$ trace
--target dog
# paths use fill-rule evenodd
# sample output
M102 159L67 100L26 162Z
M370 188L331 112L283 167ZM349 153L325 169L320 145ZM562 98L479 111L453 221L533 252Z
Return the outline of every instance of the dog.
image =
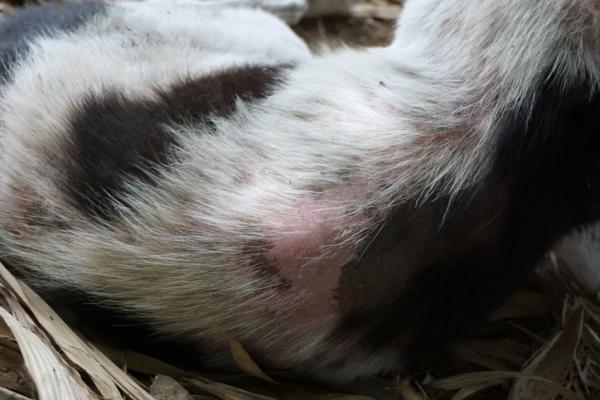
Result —
M360 50L344 49L316 57L277 15L244 7L211 7L194 2L87 2L24 8L1 21L0 29L0 253L15 272L51 302L92 320L114 316L125 330L144 327L154 339L190 344L200 352L196 359L208 368L235 369L223 334L238 340L261 367L338 383L403 368L454 341L520 285L550 248L565 235L597 221L600 215L600 95L600 0L519 1L515 0L407 0L391 46Z

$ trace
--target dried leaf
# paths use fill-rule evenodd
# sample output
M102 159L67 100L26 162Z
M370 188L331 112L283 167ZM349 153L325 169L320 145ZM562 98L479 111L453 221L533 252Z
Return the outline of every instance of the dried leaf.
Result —
M489 382L484 382L461 388L450 400L463 400L468 398L484 390L494 386L500 385L506 382L505 380L500 380L496 381L491 379Z
M518 372L506 371L484 371L486 372L465 373L437 380L430 383L428 385L439 390L451 391L458 390L470 386L479 384L504 380L504 381L521 377L524 375Z
M401 383L395 386L396 390L401 394L403 400L423 400L426 398L420 392L415 389L410 379L404 379Z
M115 363L124 367L128 370L148 375L164 375L176 378L187 376L193 376L194 372L188 372L162 361L146 355L128 350L120 350L104 345L97 344L98 348Z
M264 373L258 365L254 362L250 356L239 342L230 336L223 332L223 335L229 343L231 353L236 363L240 368L246 374L271 383L276 383L274 380Z
M5 388L0 387L0 400L33 400L30 398Z
M523 371L525 374L538 376L555 383L559 386L563 386L568 373L573 365L573 360L582 332L584 312L580 306L568 319L563 330L541 351L528 364ZM539 400L554 400L560 393L550 386L545 382L532 381L527 379L517 379L514 383L508 400L532 399Z
M104 398L111 399L123 399L117 386L134 400L153 400L151 396L134 380L125 373L90 343L82 339L70 329L54 311L32 290L26 285L17 281L1 262L0 264L0 276L6 285L32 313L41 325L70 360L81 368L89 375Z
M524 373L508 371L487 371L480 372L461 374L435 381L429 384L431 387L442 390L451 391L487 383L517 379L530 380L542 383L556 391L569 400L584 400L575 393L545 378L536 376L525 375Z
M3 308L0 308L0 316L11 330L17 341L25 362L26 367L34 383L40 400L85 400L93 398L92 393L72 376L72 371L67 368L53 349L34 333L22 325L16 318Z

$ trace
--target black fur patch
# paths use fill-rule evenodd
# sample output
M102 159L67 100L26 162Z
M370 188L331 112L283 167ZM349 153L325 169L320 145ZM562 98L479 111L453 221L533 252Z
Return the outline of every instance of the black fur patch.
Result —
M174 159L177 147L176 138L164 127L168 124L190 122L198 124L198 130L204 132L212 126L212 117L226 117L235 111L236 100L253 101L266 97L279 79L282 67L247 67L225 71L209 76L180 82L168 90L158 91L158 100L131 100L114 93L100 97L90 97L75 111L71 123L72 128L71 140L64 145L67 152L65 167L66 173L65 190L77 207L85 213L110 220L116 203L123 201L125 183L135 178L151 184L155 182L156 170L165 167Z
M408 204L399 208L358 263L347 267L340 285L340 302L347 309L351 310L335 335L362 334L366 343L374 349L400 345L415 362L431 351L437 352L464 333L476 322L481 320L511 292L519 287L547 251L564 235L581 225L600 219L600 95L590 96L590 82L579 83L566 90L561 90L560 82L550 78L537 91L532 108L517 111L500 125L491 157L495 160L485 182L475 189L460 195L446 214L447 198L416 208ZM377 305L362 301L378 295ZM362 283L361 290L355 290L357 281Z
M81 3L68 3L64 4L48 3L38 6L30 6L20 9L14 14L0 20L0 83L9 77L10 73L16 62L26 56L29 48L29 43L38 37L56 31L72 31L83 25L93 17L106 9L106 5L101 2L85 2Z

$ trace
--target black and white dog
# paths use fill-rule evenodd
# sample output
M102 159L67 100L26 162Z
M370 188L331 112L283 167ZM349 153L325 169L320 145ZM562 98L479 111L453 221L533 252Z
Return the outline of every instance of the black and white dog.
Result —
M600 0L408 0L391 47L312 56L305 45L279 18L259 10L205 6L192 2L81 3L27 8L3 20L0 26L0 233L3 258L24 278L55 303L73 306L72 299L129 318L163 338L193 343L203 350L202 362L211 367L233 367L222 332L240 341L258 363L268 369L284 369L325 379L346 380L396 368L421 356L430 345L452 340L515 288L560 237L600 218Z

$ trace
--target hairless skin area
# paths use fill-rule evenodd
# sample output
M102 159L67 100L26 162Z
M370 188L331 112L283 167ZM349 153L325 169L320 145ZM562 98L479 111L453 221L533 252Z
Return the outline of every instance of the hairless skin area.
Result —
M236 369L222 333L238 340L261 367L339 383L404 368L431 352L440 353L521 284L548 251L564 236L597 221L600 216L600 87L600 3L595 0L459 0L407 0L392 43L388 47L314 54L277 15L231 2L228 6L194 1L137 1L68 3L25 8L0 20L0 254L17 274L63 312L138 344L160 341L164 353L184 349L177 362L221 369Z

